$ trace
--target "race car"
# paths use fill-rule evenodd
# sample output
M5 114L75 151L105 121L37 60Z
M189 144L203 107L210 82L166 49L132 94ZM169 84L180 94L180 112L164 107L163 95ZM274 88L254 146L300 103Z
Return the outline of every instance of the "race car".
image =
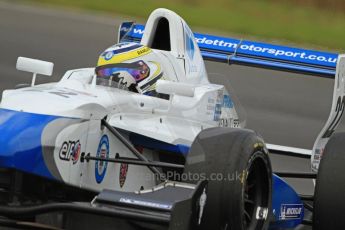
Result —
M193 33L184 20L174 12L166 9L157 9L150 15L145 27L131 22L123 22L119 29L118 43L102 52L95 67L67 71L59 82L35 85L37 75L52 75L53 63L21 57L17 61L17 69L33 73L31 85L24 84L3 92L0 107L0 137L1 199L0 212L2 225L38 229L92 229L96 227L100 229L282 229L293 228L301 224L312 225L314 229L340 229L345 223L342 217L345 206L340 198L345 191L345 184L343 179L345 159L340 150L345 146L345 133L334 134L344 112L345 76L345 56L327 53ZM266 144L261 136L254 131L245 128L236 96L229 86L209 83L204 60L277 69L333 78L335 82L332 109L328 121L315 142L313 150L309 150ZM280 154L311 159L312 172L303 173L285 172L272 172L269 154ZM317 179L315 196L300 195L284 181L284 177L308 178ZM313 219L304 219L304 212L313 212ZM79 218L90 218L86 225L79 222Z

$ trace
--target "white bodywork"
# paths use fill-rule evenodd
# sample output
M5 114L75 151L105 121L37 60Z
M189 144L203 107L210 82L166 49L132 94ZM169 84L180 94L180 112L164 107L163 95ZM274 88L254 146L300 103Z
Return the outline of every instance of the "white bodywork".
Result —
M147 167L93 161L81 163L79 155L72 157L71 150L93 156L113 158L118 154L122 157L135 157L130 151L106 129L101 127L101 119L106 118L109 124L123 131L124 136L133 133L172 145L179 145L190 146L198 133L203 129L220 126L240 127L239 118L227 90L223 85L209 84L203 60L193 35L191 31L183 19L171 11L163 9L158 9L152 13L148 20L142 44L150 47L150 40L154 32L157 21L164 16L169 22L171 39L171 51L153 49L153 54L166 73L165 81L157 82L158 89L170 95L169 100L144 95L106 86L96 85L95 68L87 68L68 71L59 82L39 85L13 90L7 90L3 92L0 108L27 113L49 115L58 117L44 128L41 139L47 166L55 177L69 184L92 190L99 190L106 188L128 191L150 188L156 184L156 179ZM148 159L156 160L157 156L154 150L145 148L143 153ZM166 86L171 90L163 90Z
M166 18L169 22L171 51L159 51L163 56L167 56L169 60L172 60L171 64L173 64L177 77L180 82L184 82L197 84L204 83L208 83L208 80L203 59L196 41L195 42L194 36L189 27L183 19L174 12L166 9L158 9L152 12L146 24L144 33L140 44L150 47L157 28L158 21L162 18Z

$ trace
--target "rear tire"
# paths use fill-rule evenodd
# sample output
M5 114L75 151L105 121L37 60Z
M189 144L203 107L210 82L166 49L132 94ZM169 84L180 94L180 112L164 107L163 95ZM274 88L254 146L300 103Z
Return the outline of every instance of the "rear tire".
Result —
M316 182L314 201L313 222L313 230L344 229L345 223L345 198L344 200L345 192L345 133L337 133L332 136L326 146L320 164Z
M192 146L186 162L185 175L189 174L188 182L196 183L195 179L208 179L208 187L206 203L200 227L200 229L214 229L259 230L268 228L269 220L269 214L271 213L272 175L272 171L270 161L262 139L253 131L241 129L219 128L213 128L202 131L197 137Z

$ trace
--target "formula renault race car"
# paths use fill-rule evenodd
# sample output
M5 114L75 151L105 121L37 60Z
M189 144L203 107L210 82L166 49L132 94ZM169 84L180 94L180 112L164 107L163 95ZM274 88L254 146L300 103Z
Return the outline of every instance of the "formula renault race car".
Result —
M21 57L17 60L17 69L34 73L31 85L19 85L15 89L3 91L0 107L0 201L0 224L10 227L40 229L209 229L253 230L293 228L301 224L312 225L314 229L340 229L345 227L343 194L345 194L345 156L342 152L345 147L345 133L333 134L343 115L345 104L345 56L327 53L193 33L183 19L173 12L166 9L157 9L150 16L145 26L127 22L122 23L119 29L118 44L110 47L100 55L96 68L69 70L59 82L35 85L36 75L52 75L53 63ZM332 109L329 119L316 141L313 150L308 150L266 144L256 132L245 129L236 98L231 89L224 85L210 84L203 60L246 65L297 72L335 79ZM280 154L311 159L312 173L272 172L269 154ZM299 195L284 181L283 177L309 178L316 179L315 196ZM313 212L312 218L304 219L304 212ZM90 220L83 224L81 218Z

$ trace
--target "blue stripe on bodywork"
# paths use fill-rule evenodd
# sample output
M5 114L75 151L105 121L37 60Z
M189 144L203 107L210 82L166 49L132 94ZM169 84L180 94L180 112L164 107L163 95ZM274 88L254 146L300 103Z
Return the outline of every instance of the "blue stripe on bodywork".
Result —
M45 164L42 153L41 137L43 129L46 125L59 117L56 116L44 115L15 111L4 109L0 109L0 168L10 168L38 175L52 179L54 178Z

